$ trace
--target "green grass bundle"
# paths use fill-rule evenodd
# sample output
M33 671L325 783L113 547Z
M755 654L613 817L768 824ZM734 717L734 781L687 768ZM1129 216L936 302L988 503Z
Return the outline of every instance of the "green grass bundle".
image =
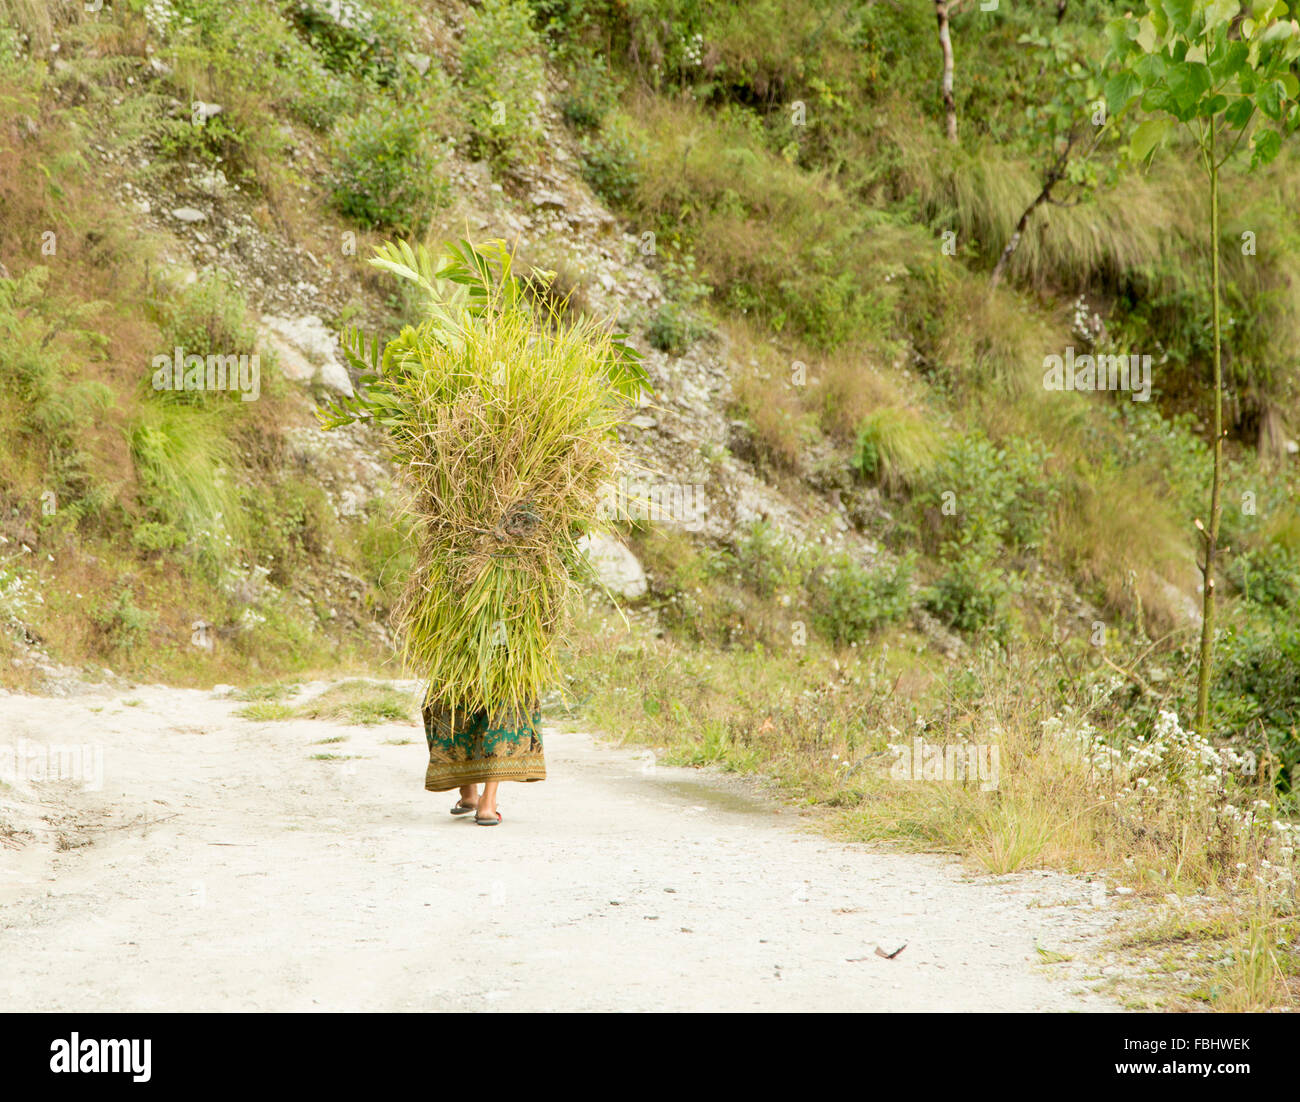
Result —
M426 703L452 712L530 709L543 689L558 682L554 643L564 623L570 591L587 566L575 541L593 525L601 492L616 476L620 457L615 427L646 378L624 338L589 320L567 321L557 309L535 302L510 271L510 256L500 241L478 250L462 241L435 267L428 252L401 244L382 247L371 263L418 283L426 294L427 316L380 348L353 329L342 336L345 353L363 372L356 398L337 400L322 416L327 428L366 419L385 429L408 482L408 505L418 543L415 565L394 613L407 666L431 681Z

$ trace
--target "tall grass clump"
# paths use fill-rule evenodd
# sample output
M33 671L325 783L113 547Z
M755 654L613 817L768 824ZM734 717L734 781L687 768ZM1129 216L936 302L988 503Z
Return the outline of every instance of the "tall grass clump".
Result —
M382 247L371 263L417 283L426 297L427 317L380 348L354 331L344 335L349 356L365 370L358 398L340 400L324 417L329 427L369 418L387 431L394 457L405 472L417 556L394 614L406 664L431 680L426 704L446 710L528 710L558 674L553 645L565 619L570 591L586 565L577 541L591 526L602 488L613 480L620 457L615 427L644 377L620 337L586 318L573 321L535 303L511 272L511 258L500 241L481 252L462 241L436 269L428 250L393 245Z
M154 546L192 544L203 559L215 564L227 546L243 545L248 534L237 486L229 474L238 467L237 456L220 413L170 402L146 400L128 429L128 443L148 517L136 536L152 540ZM162 525L171 535L162 539L157 531Z
M895 407L884 407L869 414L861 423L856 443L855 468L862 477L877 481L891 490L914 484L928 473L938 458L939 448L939 434L918 414L911 410Z

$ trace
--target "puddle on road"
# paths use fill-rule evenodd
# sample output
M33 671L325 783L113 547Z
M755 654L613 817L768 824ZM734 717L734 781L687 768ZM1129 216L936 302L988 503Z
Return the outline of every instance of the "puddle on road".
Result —
M643 779L645 783L662 792L672 794L691 804L698 805L745 814L766 816L771 814L771 809L756 798L718 788L701 781L686 779L675 779L661 778L647 774Z

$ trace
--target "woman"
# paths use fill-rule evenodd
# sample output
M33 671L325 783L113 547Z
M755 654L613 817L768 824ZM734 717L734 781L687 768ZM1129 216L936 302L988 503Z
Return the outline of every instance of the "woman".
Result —
M383 428L395 462L408 473L404 510L418 533L415 562L394 612L404 664L431 679L423 710L429 751L425 788L433 793L460 789L453 815L473 814L481 826L501 823L496 794L500 782L546 779L537 698L560 677L554 647L577 576L588 571L575 537L593 521L601 495L621 467L620 422L649 384L635 352L602 321L581 314L574 320L541 300L512 274L513 255L499 239L481 250L464 241L447 246L440 258L402 242L379 246L371 264L418 283L427 294L426 318L383 345L352 328L343 335L349 363L365 372L355 398L337 398L321 416L329 429L367 420ZM505 624L512 625L506 661L495 649Z
M460 798L450 811L455 817L474 813L477 825L498 825L503 819L497 804L497 792L500 781L537 781L546 779L539 711L507 710L493 715L480 711L454 717L444 708L435 708L426 703L423 713L429 752L425 783L426 791L443 792L459 787ZM477 787L482 782L482 796L478 794Z

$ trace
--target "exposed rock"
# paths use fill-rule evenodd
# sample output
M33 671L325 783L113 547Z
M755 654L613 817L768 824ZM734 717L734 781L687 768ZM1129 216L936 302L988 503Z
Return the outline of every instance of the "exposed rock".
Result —
M205 221L208 216L203 212L191 207L182 207L171 210L172 217L182 222L189 224Z
M1179 611L1194 629L1199 630L1203 622L1201 605L1197 598L1162 577L1152 574L1152 580L1168 602L1171 608ZM1199 584L1199 578L1194 580Z
M539 191L533 194L531 201L534 206L544 209L564 210L567 204L565 198L556 191Z
M361 5L350 0L299 0L298 8L324 21L332 22L344 29L359 33L369 41L370 37L367 33L369 21L366 11Z
M409 64L422 76L427 74L431 66L432 60L430 56L426 54L406 53L403 56L407 63Z
M627 599L636 599L644 596L648 588L647 578L644 570L634 554L617 539L603 534L585 535L579 542L579 547L587 557L596 575L610 591Z
M915 625L945 657L951 660L958 658L964 647L962 639L943 625L932 615L923 609L914 608L912 614Z
M213 167L204 170L193 177L193 183L196 188L211 197L218 198L226 194L230 189L229 181L220 168Z
M200 124L223 112L223 105L196 100L191 105L192 120Z
M261 331L267 343L276 351L282 372L291 380L304 383L315 381L335 391L351 397L354 393L351 381L339 356L335 335L316 315L307 315L294 319L268 315L263 317Z

